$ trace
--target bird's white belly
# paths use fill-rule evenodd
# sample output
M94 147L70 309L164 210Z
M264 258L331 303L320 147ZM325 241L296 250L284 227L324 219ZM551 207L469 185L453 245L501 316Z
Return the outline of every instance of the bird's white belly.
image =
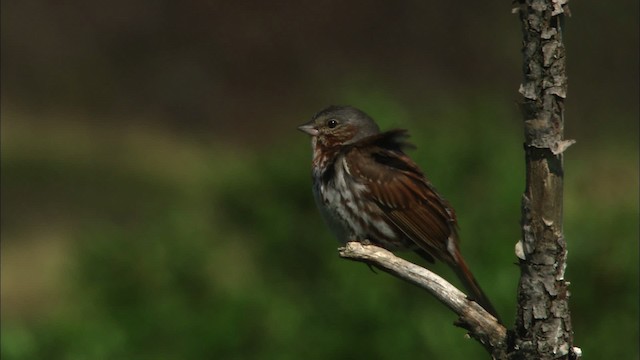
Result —
M369 214L381 212L375 203L365 200L366 186L352 179L349 173L349 169L344 158L334 164L334 176L332 181L322 182L322 173L317 174L314 184L314 196L319 209L325 221L340 242L368 240L375 242L372 234L379 234L386 237L396 237L395 233L386 222L374 219Z

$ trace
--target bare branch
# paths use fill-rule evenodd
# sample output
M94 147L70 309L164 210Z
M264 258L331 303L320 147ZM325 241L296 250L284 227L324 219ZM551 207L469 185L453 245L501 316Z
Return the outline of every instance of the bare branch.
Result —
M479 341L496 358L505 358L507 342L507 329L494 317L475 302L468 299L466 295L441 277L426 269L396 256L389 251L373 245L366 245L356 242L348 242L345 247L339 248L339 255L343 258L363 262L374 266L392 275L425 289L459 316L456 326L466 329L472 337Z

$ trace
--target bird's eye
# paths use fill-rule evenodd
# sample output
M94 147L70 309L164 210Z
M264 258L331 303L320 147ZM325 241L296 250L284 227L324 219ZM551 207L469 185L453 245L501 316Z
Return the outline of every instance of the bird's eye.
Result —
M334 119L331 119L327 121L327 126L330 128L334 128L338 125L338 121Z

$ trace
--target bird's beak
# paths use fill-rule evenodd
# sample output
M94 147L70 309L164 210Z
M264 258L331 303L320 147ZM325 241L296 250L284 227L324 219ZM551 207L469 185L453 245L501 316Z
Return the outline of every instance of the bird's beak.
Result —
M298 127L298 131L299 130L312 136L317 136L319 133L319 131L317 130L312 122L308 122L310 123L306 123Z

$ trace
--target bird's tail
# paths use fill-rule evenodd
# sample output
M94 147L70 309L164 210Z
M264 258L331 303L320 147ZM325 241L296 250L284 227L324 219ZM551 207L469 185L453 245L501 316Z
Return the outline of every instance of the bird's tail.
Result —
M498 320L498 322L502 323L500 317L488 298L479 285L477 281L469 269L466 263L459 253L457 255L456 263L450 265L469 293L468 295L470 299L475 301Z

